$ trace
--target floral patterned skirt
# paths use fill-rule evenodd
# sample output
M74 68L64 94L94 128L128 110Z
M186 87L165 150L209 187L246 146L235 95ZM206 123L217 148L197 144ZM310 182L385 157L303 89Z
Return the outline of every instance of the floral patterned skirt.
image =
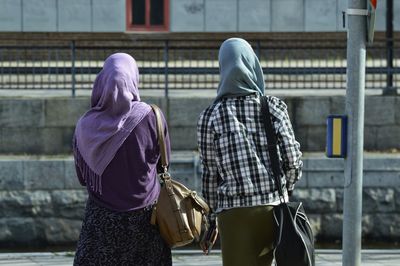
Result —
M149 208L127 212L114 212L98 205L89 197L86 207L85 214L74 260L74 266L87 265L108 265L112 266L117 265L154 266L168 266L172 265L171 250L163 240L160 235L158 229L150 223L152 210Z

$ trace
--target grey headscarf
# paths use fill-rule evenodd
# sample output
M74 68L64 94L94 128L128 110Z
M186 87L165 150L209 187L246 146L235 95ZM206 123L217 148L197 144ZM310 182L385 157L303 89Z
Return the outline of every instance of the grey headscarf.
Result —
M243 39L239 38L231 38L224 41L221 46L219 52L220 81L217 93L216 101L218 101L225 97L234 97L248 95L252 93L259 93L264 96L264 78L261 66L257 57L249 43Z

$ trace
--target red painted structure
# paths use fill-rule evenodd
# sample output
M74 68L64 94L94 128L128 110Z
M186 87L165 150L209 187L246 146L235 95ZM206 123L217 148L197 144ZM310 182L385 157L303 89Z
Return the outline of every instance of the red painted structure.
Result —
M150 19L151 1L149 0L145 0L145 25L133 25L132 22L133 21L132 14L132 0L126 0L126 30L129 31L162 32L168 32L169 30L169 0L160 0L165 2L163 3L164 11L164 24L162 25L151 25L150 23Z

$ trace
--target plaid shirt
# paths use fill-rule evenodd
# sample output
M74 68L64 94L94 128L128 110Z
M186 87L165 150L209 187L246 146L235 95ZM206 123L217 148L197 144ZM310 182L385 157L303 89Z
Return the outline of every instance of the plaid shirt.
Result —
M205 199L209 204L212 211L210 217L211 223L215 218L215 211L237 207L264 205L279 202L279 196L270 165L265 128L261 116L261 110L260 97L256 94L252 95L225 99L206 108L199 117L197 133L200 156L202 163L202 173L203 195ZM279 149L278 154L281 162L282 182L289 190L293 189L296 181L300 179L302 166L300 146L295 139L285 103L275 97L267 96L273 123L276 130ZM284 187L285 198L288 193Z

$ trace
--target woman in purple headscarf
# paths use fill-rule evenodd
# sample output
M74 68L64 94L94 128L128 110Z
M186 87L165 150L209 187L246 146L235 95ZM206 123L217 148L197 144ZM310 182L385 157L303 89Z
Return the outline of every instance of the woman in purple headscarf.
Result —
M160 185L157 178L157 171L160 154L157 138L156 118L149 105L140 101L138 88L139 80L138 68L135 61L130 55L122 53L116 53L107 58L101 71L95 80L92 93L90 110L81 117L77 124L73 141L73 146L76 169L78 178L81 184L87 187L89 195L82 227L75 256L74 265L172 265L171 253L170 249L162 239L156 227L150 224L152 207L157 199L160 189ZM164 118L166 144L169 153L170 147L166 124Z

